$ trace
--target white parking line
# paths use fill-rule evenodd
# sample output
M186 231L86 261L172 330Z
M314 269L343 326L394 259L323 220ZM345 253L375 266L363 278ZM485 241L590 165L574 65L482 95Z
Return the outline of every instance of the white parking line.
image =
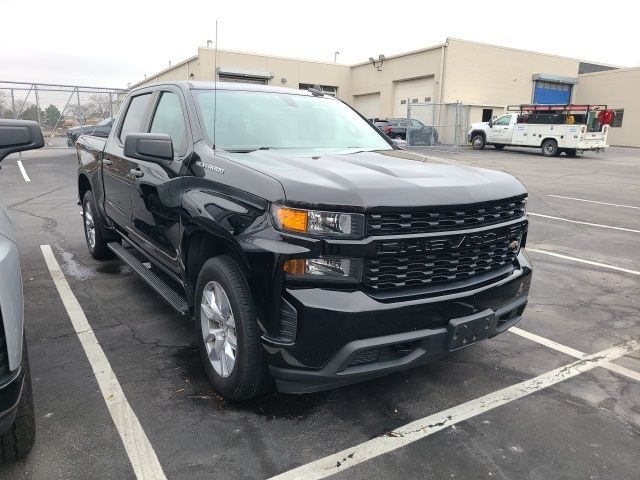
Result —
M73 293L49 245L41 245L41 249L52 278L74 328L92 368L105 402L121 438L137 479L167 480L154 450L147 437L140 423L127 400L115 374L90 325L79 303Z
M21 160L17 160L17 163L20 170L24 179L26 182L30 182L31 181L25 169Z
M577 358L584 358L588 356L588 354L556 342L546 338L521 329L517 327L512 327L508 331L548 347ZM619 365L611 363L607 363L600 366L604 368L630 378L636 381L640 381L640 373Z
M270 480L292 480L296 479L313 480L322 479L389 452L424 438L458 423L519 399L591 370L629 353L640 349L640 338L582 358L561 367L530 379L410 423L391 432L329 456L275 476Z
M622 272L636 275L640 275L640 271L632 270L607 264L602 263L579 258L556 253L554 252L527 247L527 251L556 257L577 262L604 268Z
M550 219L562 221L572 223L585 225L595 227L610 229L629 232L636 233L640 233L640 230L631 229L620 227L611 226L580 221L567 219L564 218L528 212L528 215L533 216Z
M551 197L565 199L585 202L604 205L617 207L624 208L636 209L640 209L640 207L636 206L632 206L612 203L596 201L579 198L556 195L550 194L547 196Z

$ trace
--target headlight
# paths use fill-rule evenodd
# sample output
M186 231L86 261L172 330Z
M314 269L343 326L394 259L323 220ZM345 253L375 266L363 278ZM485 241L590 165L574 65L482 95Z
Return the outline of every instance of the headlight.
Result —
M362 237L364 232L364 215L360 214L356 214L295 209L274 205L273 210L273 216L277 227L281 230L315 235L357 238Z
M341 282L360 282L362 274L362 260L349 258L315 258L313 259L290 259L284 263L283 268L287 275L287 279L292 280L307 280Z

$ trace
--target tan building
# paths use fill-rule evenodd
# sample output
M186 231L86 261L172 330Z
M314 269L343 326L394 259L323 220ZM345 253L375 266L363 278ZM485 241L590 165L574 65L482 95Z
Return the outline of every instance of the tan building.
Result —
M606 103L617 109L626 109L623 122L618 126L614 124L610 136L610 144L640 146L640 141L633 128L640 120L639 98L632 86L640 80L640 69L619 69L615 66L591 63L575 59L450 38L443 44L350 66L338 64L222 50L217 53L211 48L199 48L197 55L148 78L134 86L173 80L213 80L216 73L218 80L269 84L294 88L307 88L311 85L320 85L326 93L334 95L349 103L368 118L407 117L407 101L412 104L412 117L436 126L441 133L441 140L461 142L467 125L503 113L508 105L527 103Z

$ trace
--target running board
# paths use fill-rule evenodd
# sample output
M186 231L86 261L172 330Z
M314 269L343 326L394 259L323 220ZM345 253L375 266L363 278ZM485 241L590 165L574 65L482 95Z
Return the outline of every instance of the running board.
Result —
M125 263L130 267L152 288L175 310L182 315L187 315L189 311L189 306L187 301L142 263L125 248L120 243L114 242L107 243L109 249Z

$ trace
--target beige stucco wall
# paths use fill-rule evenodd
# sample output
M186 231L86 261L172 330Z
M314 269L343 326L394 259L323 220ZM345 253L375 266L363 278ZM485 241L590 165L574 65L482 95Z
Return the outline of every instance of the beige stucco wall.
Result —
M579 60L483 44L449 38L445 58L443 98L445 102L460 102L472 105L493 105L506 106L512 104L531 103L533 87L532 75L542 73L575 78L578 74Z
M219 50L217 66L221 68L251 70L271 73L274 77L269 81L270 85L298 88L300 83L338 86L338 97L351 102L350 67L345 65L286 58L249 53ZM139 86L175 80L197 80L214 81L215 63L215 50L210 48L199 48L197 56L151 77L135 86Z
M351 67L351 95L360 95L380 92L380 117L392 117L394 112L395 87L398 81L434 76L434 92L433 101L438 103L438 87L440 80L440 68L442 52L442 47L436 47L429 49L391 57L385 60L380 72L370 63L363 63Z
M631 68L580 75L575 99L576 103L605 104L612 109L624 109L622 126L618 128L611 128L607 141L611 145L640 147L640 105L640 96L637 91L640 84L640 68Z

